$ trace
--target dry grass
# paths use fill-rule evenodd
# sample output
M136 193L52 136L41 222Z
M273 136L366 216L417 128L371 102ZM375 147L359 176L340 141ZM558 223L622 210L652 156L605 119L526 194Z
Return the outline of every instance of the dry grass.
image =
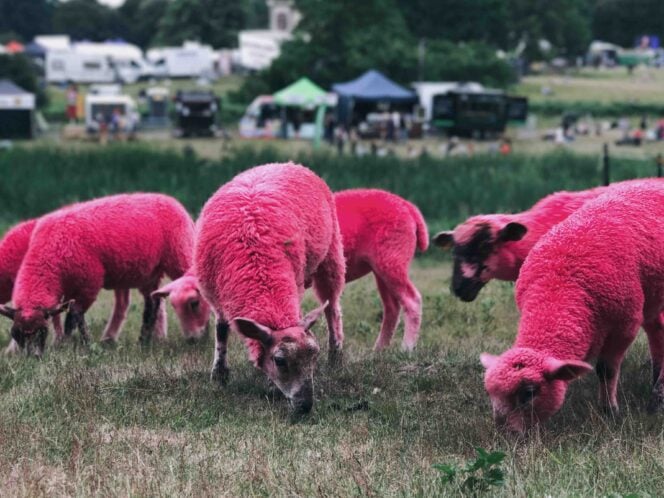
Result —
M207 380L213 344L185 345L172 321L170 339L146 351L136 346L141 304L134 304L119 346L109 351L97 345L76 351L73 345L50 351L42 362L16 358L0 358L0 486L3 496L421 496L457 495L457 489L443 486L431 464L441 462L460 462L473 455L474 446L508 452L505 496L601 496L634 492L663 495L664 439L661 416L650 417L644 413L647 385L646 349L642 340L631 350L624 373L621 393L625 413L615 421L599 414L594 403L595 378L588 377L574 386L565 408L546 428L525 442L513 439L494 431L477 358L482 349L497 352L510 345L517 319L510 283L492 283L474 304L462 304L449 294L449 262L420 261L414 268L414 279L425 297L424 323L418 352L409 357L396 348L378 357L371 352L382 312L371 278L349 285L344 298L347 343L345 367L331 372L323 359L317 375L317 403L311 416L301 423L290 422L284 400L270 396L264 380L246 361L245 351L237 339L231 342L232 379L226 389L217 388ZM110 308L110 296L106 293L89 314L92 330L98 337ZM324 344L325 325L318 325L317 334Z

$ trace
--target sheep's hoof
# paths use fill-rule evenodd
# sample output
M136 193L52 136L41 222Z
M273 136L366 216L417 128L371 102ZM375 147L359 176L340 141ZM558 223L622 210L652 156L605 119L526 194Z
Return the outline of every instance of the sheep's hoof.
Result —
M216 383L224 387L228 382L229 374L230 373L229 368L219 365L214 367L213 367L210 378L212 382Z
M116 348L118 343L116 339L112 337L102 337L100 341L100 345L105 348L110 349L114 349Z
M603 405L602 408L602 412L603 412L605 416L609 416L614 418L620 415L620 410L618 406L616 405Z

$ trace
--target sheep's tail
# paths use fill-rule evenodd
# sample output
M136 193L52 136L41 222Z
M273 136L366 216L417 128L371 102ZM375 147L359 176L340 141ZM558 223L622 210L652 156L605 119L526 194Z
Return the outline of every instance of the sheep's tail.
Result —
M428 228L424 219L420 211L413 203L407 202L412 217L416 224L417 248L422 252L427 251L429 244L429 237Z

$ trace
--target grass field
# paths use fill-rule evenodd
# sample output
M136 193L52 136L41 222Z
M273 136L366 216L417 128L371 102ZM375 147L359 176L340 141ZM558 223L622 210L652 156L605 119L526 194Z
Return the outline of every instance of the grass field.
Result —
M168 340L143 350L137 344L142 303L136 294L118 348L107 349L94 342L88 349L69 344L49 350L42 361L0 355L0 496L457 496L463 491L458 484L445 484L433 464L463 465L475 456L475 447L505 452L505 484L486 493L492 496L664 496L664 415L650 416L645 413L650 378L646 343L641 337L631 349L624 366L620 394L623 412L616 419L601 414L595 402L597 381L592 374L573 385L563 410L538 432L523 440L498 432L493 425L478 357L483 350L498 354L512 343L518 319L511 283L492 282L474 303L461 303L449 293L451 262L433 247L428 256L417 258L411 273L425 300L420 344L412 356L399 352L400 330L391 349L377 356L371 350L382 319L380 302L371 277L349 285L343 298L346 339L344 367L330 370L325 359L326 326L318 323L315 330L323 349L316 378L314 411L306 420L292 422L284 400L271 395L264 378L248 364L242 343L233 336L230 346L231 381L222 389L208 381L213 342L188 345L180 336L172 313ZM157 190L177 196L194 215L215 188L243 168L284 157L282 151L238 149L215 161L141 147L111 146L104 149L67 151L57 148L18 148L0 154L0 223L8 224L73 201L126 190ZM395 158L340 159L328 154L294 156L321 174L334 190L365 185L390 189L418 203L427 218L431 232L448 227L472 213L522 209L549 192L564 188L577 189L600 184L601 176L596 158L562 153L535 156L406 161ZM651 162L620 158L612 167L615 180L653 174ZM110 294L105 292L87 315L93 337L100 337L112 304ZM0 348L8 343L9 321L0 322ZM312 309L315 301L308 295L303 308Z
M507 452L505 486L491 491L490 495L513 496L661 496L664 492L664 436L661 416L647 416L644 408L648 390L647 352L642 340L632 348L626 362L621 389L623 415L615 420L600 414L594 401L597 380L591 375L574 385L563 410L540 432L523 441L499 433L493 427L477 355L484 350L499 352L511 343L517 319L511 284L492 283L474 304L462 304L449 294L450 264L424 261L415 265L412 276L425 297L423 327L417 352L409 356L398 351L399 331L392 350L375 356L370 349L379 327L381 310L373 282L368 278L348 286L343 300L347 341L344 367L330 370L322 358L316 376L316 405L309 419L296 423L289 420L285 400L271 397L264 379L248 363L240 341L232 337L230 350L231 380L225 389L211 384L207 377L212 355L212 341L192 346L184 344L172 319L168 341L143 351L137 345L140 303L136 298L118 348L108 351L95 344L89 349L75 349L73 343L48 352L44 361L0 357L0 482L6 496L459 496L459 487L442 483L434 463L461 463L474 455L474 446ZM107 293L88 314L93 334L98 338L111 305ZM320 343L325 344L325 325L315 326ZM314 306L310 296L304 304Z

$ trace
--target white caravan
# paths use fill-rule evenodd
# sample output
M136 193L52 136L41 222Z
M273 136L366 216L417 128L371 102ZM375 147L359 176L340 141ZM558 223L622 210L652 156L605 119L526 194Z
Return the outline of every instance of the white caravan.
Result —
M165 47L152 49L147 52L147 58L153 69L153 76L161 78L189 78L210 77L214 75L214 64L217 57L215 53L209 45L202 45L196 42L185 42L182 47Z

